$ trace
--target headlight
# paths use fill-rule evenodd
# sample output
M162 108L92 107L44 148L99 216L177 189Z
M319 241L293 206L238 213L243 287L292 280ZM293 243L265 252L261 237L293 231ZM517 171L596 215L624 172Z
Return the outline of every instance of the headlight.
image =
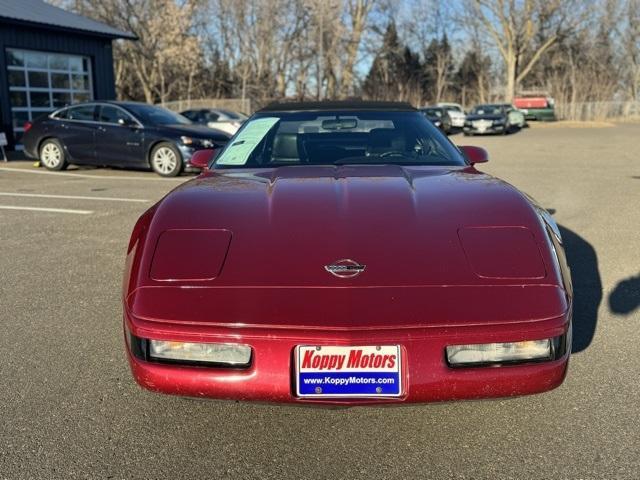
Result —
M156 340L149 340L149 356L153 359L177 361L208 363L231 366L248 366L251 358L251 349L248 345L236 344L210 343L197 343Z
M561 245L562 241L561 233L557 224L551 214L545 209L537 205L533 199L530 200L534 203L534 207L538 215L544 223L548 225L551 229L556 238Z
M201 139L185 136L181 136L180 139L183 144L187 146L191 146L196 147L200 146L206 148L211 148L214 146L214 142L210 140L206 139Z
M551 339L537 340L516 342L447 346L446 349L447 360L450 366L468 366L497 363L514 362L523 362L535 360L550 360L552 357L552 343Z

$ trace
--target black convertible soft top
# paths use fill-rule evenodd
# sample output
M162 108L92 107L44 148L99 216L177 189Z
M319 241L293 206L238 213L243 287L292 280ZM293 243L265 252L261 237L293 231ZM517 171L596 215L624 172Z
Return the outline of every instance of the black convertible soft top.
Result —
M289 101L279 101L271 103L258 112L283 112L306 111L321 111L344 110L376 110L399 111L416 111L416 108L405 102L375 101L352 100L302 101L304 102Z

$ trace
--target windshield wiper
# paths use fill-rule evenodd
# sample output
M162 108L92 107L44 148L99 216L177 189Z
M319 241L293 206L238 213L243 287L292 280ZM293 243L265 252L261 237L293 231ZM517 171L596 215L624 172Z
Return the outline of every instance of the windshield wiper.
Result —
M333 162L334 165L357 164L382 164L393 163L392 158L396 158L400 157L409 159L413 161L415 157L406 155L402 153L398 152L393 152L393 155L384 155L386 156L379 155L363 156L351 157L347 157L337 160Z
M403 154L399 154L397 155L378 156L358 157L352 157L340 159L332 163L337 166L350 164L359 165L366 164L377 165L383 164L413 166L444 165L449 165L452 161L445 157L438 155L414 156Z

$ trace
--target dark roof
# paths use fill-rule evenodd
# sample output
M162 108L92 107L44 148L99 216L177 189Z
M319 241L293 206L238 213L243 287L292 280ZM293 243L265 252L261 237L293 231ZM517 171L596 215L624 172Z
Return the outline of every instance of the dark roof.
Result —
M131 33L122 31L88 18L62 9L39 0L0 0L0 22L17 23L41 27L46 27L61 30L72 30L96 36L101 36L111 38L117 38L136 39L137 37Z
M259 110L259 112L275 112L296 111L339 110L376 110L415 111L416 109L408 103L404 102L371 101L355 100L341 100L339 101L331 100L329 101L295 102L288 101L278 102L274 102Z
M104 103L108 103L123 106L133 106L140 105L151 106L155 106L145 102L129 101L123 100L125 101L113 100L105 100L99 102Z

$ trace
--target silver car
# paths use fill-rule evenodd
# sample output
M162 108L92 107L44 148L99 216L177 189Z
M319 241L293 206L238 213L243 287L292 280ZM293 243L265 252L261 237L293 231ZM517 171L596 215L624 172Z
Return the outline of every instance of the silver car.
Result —
M248 117L244 114L224 109L200 108L198 109L192 109L181 112L181 114L193 122L198 124L205 125L211 128L222 131L233 136Z
M451 126L455 128L463 128L466 116L464 110L460 104L454 103L438 103L437 106L445 109L448 113L451 120Z

